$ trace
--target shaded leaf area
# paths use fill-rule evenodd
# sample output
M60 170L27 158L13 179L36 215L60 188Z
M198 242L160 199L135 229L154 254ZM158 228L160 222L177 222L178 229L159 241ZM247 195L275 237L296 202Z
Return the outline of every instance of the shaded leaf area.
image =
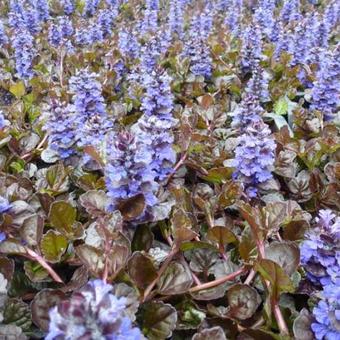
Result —
M340 146L338 108L339 47L336 17L339 7L336 1L268 1L176 0L166 1L136 0L18 1L2 0L0 6L0 339L45 339L49 331L51 309L62 303L64 315L72 298L79 304L72 315L76 320L83 305L79 293L88 283L102 285L91 290L87 297L100 300L102 292L106 299L88 304L106 311L96 314L92 332L107 316L110 324L97 333L129 326L127 321L114 323L112 315L105 310L111 302L114 307L125 304L121 312L146 339L197 340L268 340L329 338L312 330L339 327L336 317L339 309L328 311L323 303L322 315L317 317L319 303L329 294L323 286L338 281L338 219L340 208ZM332 299L327 308L336 308ZM22 75L24 67L30 75Z

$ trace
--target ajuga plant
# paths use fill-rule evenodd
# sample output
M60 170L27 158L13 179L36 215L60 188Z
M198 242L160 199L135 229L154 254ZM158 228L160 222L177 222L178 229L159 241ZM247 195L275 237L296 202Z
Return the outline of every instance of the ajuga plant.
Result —
M211 76L212 70L210 51L209 46L207 42L211 29L212 25L212 13L207 6L204 12L197 14L192 18L189 31L188 30L186 41L184 47L184 55L188 57L190 61L190 71L196 76L201 76L209 78Z
M334 0L277 1L270 0L0 0L0 339L150 339L310 339L331 340L340 338L339 299L339 213L340 209L339 114L339 2Z
M111 293L112 286L100 280L94 280L89 282L78 291L73 293L69 300L62 301L50 311L51 322L49 326L49 331L45 339L100 339L129 339L137 340L143 338L139 329L132 326L132 322L125 313L127 300L123 297L119 298Z

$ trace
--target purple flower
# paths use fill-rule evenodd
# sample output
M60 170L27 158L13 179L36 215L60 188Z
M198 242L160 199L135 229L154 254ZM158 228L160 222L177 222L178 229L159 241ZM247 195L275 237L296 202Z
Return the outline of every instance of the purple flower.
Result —
M104 37L110 36L112 32L114 21L118 14L118 10L107 9L103 9L98 11L98 17L97 21L99 27L100 26L103 33Z
M281 20L286 24L292 21L297 21L301 19L300 8L300 1L298 0L285 0L280 14Z
M320 67L316 75L316 79L314 83L313 82L311 108L322 112L326 121L331 120L335 117L337 111L340 103L340 84L338 80L340 76L340 68L339 63L340 53L340 47L338 46L333 53L329 52L324 52L320 60Z
M145 140L138 138L132 134L124 131L123 133L110 135L107 144L107 163L105 170L106 185L108 190L108 194L112 199L112 207L113 209L120 200L136 196L138 194L143 194L145 198L147 206L153 206L158 202L155 194L158 190L159 186L155 180L156 174L152 168L151 164L153 160L148 145Z
M119 298L111 293L112 286L100 280L94 280L88 282L85 286L78 291L72 294L70 299L61 302L49 312L50 318L49 331L45 339L47 340L68 339L122 339L141 340L143 337L141 331L137 328L133 326L131 320L125 315L126 303L126 299L123 297Z
M138 42L137 38L134 32L130 32L124 29L121 29L119 33L119 40L118 44L119 48L120 51L123 56L129 58L134 59L138 57L140 50L140 46Z
M74 11L75 7L73 1L74 0L60 0L61 5L62 4L64 12L67 15L71 15Z
M255 63L252 72L252 76L249 81L245 90L246 93L249 93L257 97L258 101L261 102L266 102L270 100L270 96L269 92L268 87L269 80L267 74L265 74L264 69L258 64L260 63Z
M93 16L97 10L100 2L100 0L85 0L85 5L83 10L83 14L86 16Z
M30 0L31 4L36 11L37 11L39 20L41 21L45 21L49 19L49 5L47 0Z
M331 210L321 210L319 213L319 217L316 218L317 226L306 234L306 240L302 242L300 246L301 254L301 263L304 267L307 273L307 278L315 284L326 286L331 283L340 283L340 246L339 242L340 236L340 219L335 216Z
M313 310L313 314L315 318L315 322L312 323L311 327L315 335L316 339L336 340L340 338L340 285L330 285L325 287L322 296L322 300L318 304Z
M104 99L102 95L102 88L97 79L97 75L86 70L80 70L77 74L70 79L70 89L74 96L74 102L76 114L76 118L75 121L78 139L77 144L80 148L89 145L99 147L102 142L103 143L105 134L112 128L113 122L107 114Z
M52 46L57 47L61 46L62 44L66 42L66 39L71 37L72 36L74 31L71 20L68 17L64 16L63 17L59 17L57 22L56 24L52 24L49 28L49 32L48 37L50 42Z
M181 38L183 37L183 33L184 19L183 17L185 4L183 0L174 0L170 2L169 15L169 24L170 30L172 34L177 34L178 37Z
M61 159L66 159L76 154L75 146L78 139L77 135L76 124L75 120L76 116L72 105L66 105L58 103L54 103L49 111L48 118L44 126L44 130L46 130L48 134L49 138L49 148L57 153Z
M325 9L323 19L325 24L328 28L330 31L339 23L340 19L340 6L338 1L334 0L332 1L330 1Z
M12 45L13 45L16 64L16 70L19 78L24 79L30 79L33 75L32 66L32 62L35 55L35 52L33 44L34 39L27 29L21 29L17 31L13 37Z
M241 55L241 66L244 72L248 72L248 71L253 69L259 62L262 58L262 35L260 26L257 24L251 24L250 26L246 27L241 38L242 42Z
M26 13L22 3L16 0L11 0L10 3L10 11L8 15L9 16L8 23L11 28L16 29L26 27L25 18Z
M6 198L2 196L0 196L0 212L1 214L6 212L10 210L12 206Z
M232 0L232 3L228 9L226 13L226 17L224 21L225 24L228 28L231 33L234 37L239 37L241 29L242 14L243 8L243 0Z
M210 79L212 72L212 59L210 53L209 45L207 43L207 39L211 31L212 27L212 13L206 8L204 12L200 15L197 15L193 17L187 39L186 39L183 52L184 56L189 58L190 62L190 71L196 76L202 76Z
M41 31L41 21L39 16L39 12L34 8L30 8L24 12L25 27L27 28L32 35L35 35Z
M149 32L156 32L156 31L158 27L158 18L159 4L159 0L146 0L146 8L144 12L144 16L142 24L142 33L145 34Z
M2 47L7 44L8 44L8 38L7 34L5 30L5 28L2 21L0 19L0 47Z
M104 39L103 32L101 26L96 22L90 22L87 27L83 27L79 28L76 30L75 39L77 44L90 47L93 44L98 42L102 42Z
M235 156L233 164L235 166L236 170L233 176L244 184L247 193L250 198L256 196L258 184L264 183L272 178L272 171L275 159L276 142L270 136L271 132L267 125L260 119L259 120L246 127L245 131L239 138L239 143L235 150Z
M274 16L275 2L273 1L263 1L255 11L254 16L254 22L256 22L259 26L263 35L269 39L272 37L273 31L275 28L275 21Z
M0 232L0 243L6 240L6 234L4 232Z
M10 123L5 117L2 111L0 111L0 130L1 130L10 125Z

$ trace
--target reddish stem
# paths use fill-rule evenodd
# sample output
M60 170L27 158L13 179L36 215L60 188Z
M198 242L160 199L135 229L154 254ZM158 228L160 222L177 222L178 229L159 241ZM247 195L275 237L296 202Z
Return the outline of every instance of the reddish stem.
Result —
M272 309L276 320L280 331L281 335L285 336L289 336L289 331L285 321L282 314L277 300L272 300Z
M38 254L34 251L28 248L26 248L27 253L32 260L36 260L41 266L47 270L50 275L55 281L60 283L64 283L62 279L59 276L44 259Z
M173 170L169 176L168 177L167 182L166 180L166 184L167 186L177 171L183 164L187 158L188 156L188 151L186 151L181 157L180 159L173 169Z
M211 288L232 280L243 273L247 270L245 267L243 267L238 270L230 274L216 280L199 285L198 285L194 287L189 290L190 292L194 292L206 289Z
M143 300L143 302L145 302L150 294L152 290L157 283L161 276L164 272L172 260L173 258L177 253L179 249L176 246L170 253L169 255L163 263L160 268L157 275L156 279L152 281L149 285L145 290Z

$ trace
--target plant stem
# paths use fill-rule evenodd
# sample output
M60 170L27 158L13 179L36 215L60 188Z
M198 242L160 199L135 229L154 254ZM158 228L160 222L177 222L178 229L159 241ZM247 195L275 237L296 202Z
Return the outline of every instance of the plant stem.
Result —
M279 328L281 335L286 336L290 335L289 334L289 331L283 316L281 311L277 300L272 300L272 306L273 312Z
M187 158L188 154L188 151L186 151L181 157L180 159L173 169L173 170L168 177L167 182L166 180L166 185L168 185L172 178L180 167L181 167Z
M178 247L175 246L175 248L173 248L169 255L166 259L162 264L158 272L156 279L152 281L149 285L145 290L143 298L143 302L145 302L150 294L152 290L157 283L161 276L164 272L173 258L177 253L179 251Z
M190 292L194 292L210 288L217 286L228 281L230 281L234 279L238 276L245 272L247 269L244 267L243 267L238 270L230 274L216 280L199 285L198 285L194 287L189 290Z
M64 283L62 279L59 276L44 259L38 254L34 251L28 248L26 248L27 253L32 260L36 260L41 266L47 270L50 275L55 281L60 283Z

